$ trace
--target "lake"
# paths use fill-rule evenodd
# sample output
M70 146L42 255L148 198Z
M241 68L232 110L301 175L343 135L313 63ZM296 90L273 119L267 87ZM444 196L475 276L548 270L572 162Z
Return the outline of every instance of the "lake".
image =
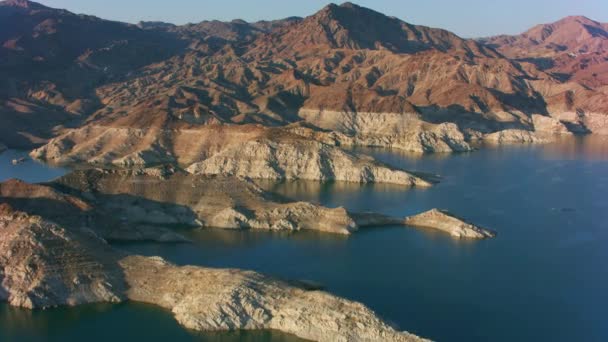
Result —
M546 341L608 341L608 327L604 314L608 301L608 224L608 139L599 137L566 139L553 145L486 148L467 154L418 156L385 150L364 150L381 160L396 166L441 175L441 183L429 189L405 189L396 186L306 182L263 183L264 187L292 198L310 200L329 206L344 206L352 210L375 211L396 216L404 216L433 208L446 209L479 225L499 232L495 239L480 241L460 241L439 233L403 227L367 228L349 237L309 232L279 233L248 231L198 230L188 234L195 242L189 246L151 243L120 244L116 247L146 255L159 255L175 263L250 269L284 278L309 280L323 284L328 291L366 304L388 321L402 329L439 341ZM293 337L273 332L198 335L181 329L167 312L150 306L129 303L32 312L0 306L0 340L46 340L127 338L132 339L188 341L195 340L296 341ZM0 179L6 178L5 163L0 160ZM39 170L36 177L45 178L45 170Z

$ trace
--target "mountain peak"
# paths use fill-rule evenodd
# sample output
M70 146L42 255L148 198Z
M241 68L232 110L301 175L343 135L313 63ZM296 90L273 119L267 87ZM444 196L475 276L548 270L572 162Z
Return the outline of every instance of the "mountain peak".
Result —
M359 8L361 7L351 2L345 2L341 4L340 7L347 8Z
M554 24L563 23L570 23L574 22L584 24L600 25L600 23L593 20L585 16L579 15L571 15L573 16L568 16L561 19L555 22Z
M388 16L369 8L363 7L351 2L346 2L339 5L333 3L326 6L315 14L306 18L295 27L290 27L288 32L284 31L278 34L284 36L282 40L287 45L293 46L297 45L299 50L303 50L312 45L346 49L388 50L399 53L414 53L434 48L442 51L465 44L462 39L447 31L409 24L397 18Z
M240 25L247 25L250 24L246 21L242 19L234 19L229 23Z
M348 10L350 14L375 14L379 15L384 16L383 14L373 10L369 8L363 7L351 2L345 2L339 5L331 3L326 6L316 14L320 13L329 12L336 13L343 12Z
M572 47L572 44L579 44L585 41L593 39L608 39L608 33L602 24L587 17L583 16L569 16L552 23L537 25L523 34L539 42L553 43Z

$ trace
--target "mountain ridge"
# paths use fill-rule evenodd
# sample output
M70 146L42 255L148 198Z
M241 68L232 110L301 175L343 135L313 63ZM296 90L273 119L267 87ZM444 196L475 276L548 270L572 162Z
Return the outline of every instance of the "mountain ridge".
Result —
M371 130L363 126L388 114L420 120L415 129L453 122L467 139L505 129L535 130L532 115L553 116L580 131L602 132L602 118L608 111L604 81L589 82L579 71L560 67L564 55L536 57L530 54L522 57L513 56L495 39L474 40L462 38L446 30L411 24L352 3L339 5L331 4L307 17L249 23L239 20L229 22L211 21L179 26L160 23L125 24L48 8L41 11L28 9L10 14L19 25L0 24L0 55L7 64L1 66L11 77L0 81L0 118L9 124L2 131L8 145L26 147L38 145L71 129L90 125L140 128L148 126L165 129L212 124L282 126L311 119L322 129L340 130L349 134ZM343 119L358 123L345 129L328 122L331 113L344 113ZM607 64L602 55L590 64L594 74L603 75ZM13 0L0 6L0 16L9 6L36 7L35 3L22 0ZM396 125L385 129L392 134L407 126L392 120ZM54 113L37 122L43 112ZM43 72L30 73L32 64ZM67 30L66 22L80 30ZM555 66L544 66L543 61Z

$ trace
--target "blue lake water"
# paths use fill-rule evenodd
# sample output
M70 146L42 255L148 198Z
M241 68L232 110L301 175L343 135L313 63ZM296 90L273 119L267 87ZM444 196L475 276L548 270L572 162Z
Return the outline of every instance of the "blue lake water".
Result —
M608 195L608 141L604 138L580 138L544 146L518 146L483 149L472 153L443 156L435 155L420 157L383 150L365 150L386 162L400 167L442 175L441 183L429 189L404 189L396 186L306 182L266 183L264 187L293 198L311 200L330 206L344 206L353 210L376 211L397 216L404 216L436 207L445 209L498 232L497 238L483 241L460 241L438 233L401 227L369 228L348 237L306 232L290 234L247 231L202 230L190 233L195 243L189 245L139 244L121 244L116 247L146 255L160 255L175 263L251 269L280 277L311 280L322 284L330 292L365 303L387 320L402 329L439 341L608 341L608 326L605 313L608 302ZM174 341L198 339L282 341L291 337L270 332L239 336L229 335L203 336L184 331L162 310L136 304L125 304L102 309L85 308L31 313L0 307L0 340L7 336L3 325L10 324L10 338L41 331L57 337L90 338L90 321L113 322L122 332L114 336L142 337L148 340L160 340L169 333ZM44 326L56 320L63 331L55 334ZM18 312L17 319L5 312Z
M17 178L29 182L41 182L51 180L64 174L68 171L64 168L58 167L52 167L30 159L27 151L8 150L0 154L0 181L4 181L13 178ZM21 158L25 158L25 161L17 165L13 165L12 160Z

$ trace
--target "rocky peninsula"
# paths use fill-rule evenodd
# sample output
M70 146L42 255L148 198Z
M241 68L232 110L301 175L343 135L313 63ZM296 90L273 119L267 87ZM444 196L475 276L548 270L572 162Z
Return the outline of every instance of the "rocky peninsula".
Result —
M91 230L64 227L40 217L15 210L6 204L0 204L0 299L14 306L29 308L46 308L63 305L71 306L88 303L131 300L151 303L171 310L178 322L187 328L197 330L275 329L308 339L319 341L354 340L385 341L423 341L414 335L396 330L385 323L372 311L361 304L343 299L321 291L308 290L253 272L187 266L178 267L155 257L128 256L114 249Z
M30 156L44 161L59 164L82 163L101 166L143 167L166 163L172 163L183 167L192 174L234 176L280 180L285 179L331 180L364 183L374 182L398 184L408 186L430 186L431 182L407 172L381 163L369 156L347 151L339 147L340 143L325 137L318 141L309 138L316 135L328 135L303 126L285 128L267 128L255 125L234 126L221 125L217 126L206 126L195 129L175 129L171 131L144 129L89 127L71 131L50 141L47 145L33 151Z
M255 229L296 231L301 230L314 230L333 233L350 234L362 227L392 225L404 225L403 219L375 213L355 213L342 208L329 208L308 202L295 201L262 189L253 181L246 178L192 175L175 169L170 166L132 170L111 170L95 169L74 171L47 185L23 185L35 187L46 187L76 198L101 212L111 212L123 222L138 227L149 227L150 231L154 231L153 227L161 225L183 225L187 226L232 229ZM446 221L445 226L437 229L449 232L456 231L474 236L473 231L484 231L472 225L468 226L452 217L438 217L437 222ZM11 181L6 185L0 184L0 194L8 192L4 189L18 181ZM126 229L119 229L120 234L126 234ZM117 237L117 232L111 232L111 236Z
M0 183L0 299L13 306L36 308L131 300L155 304L171 311L180 324L189 329L204 331L216 331L242 329L274 329L315 341L357 340L376 341L423 341L416 336L394 329L364 305L334 296L325 292L248 271L172 265L160 258L129 255L109 245L107 240L150 240L162 242L184 242L188 240L166 226L175 225L237 229L265 229L294 231L308 229L347 235L367 226L398 225L418 226L438 230L459 238L487 238L495 235L444 212L435 210L404 219L394 218L376 213L353 213L343 208L329 208L306 202L295 202L264 190L247 178L193 175L168 166L125 170L90 169L74 171L52 182L44 184L30 184L15 179Z

